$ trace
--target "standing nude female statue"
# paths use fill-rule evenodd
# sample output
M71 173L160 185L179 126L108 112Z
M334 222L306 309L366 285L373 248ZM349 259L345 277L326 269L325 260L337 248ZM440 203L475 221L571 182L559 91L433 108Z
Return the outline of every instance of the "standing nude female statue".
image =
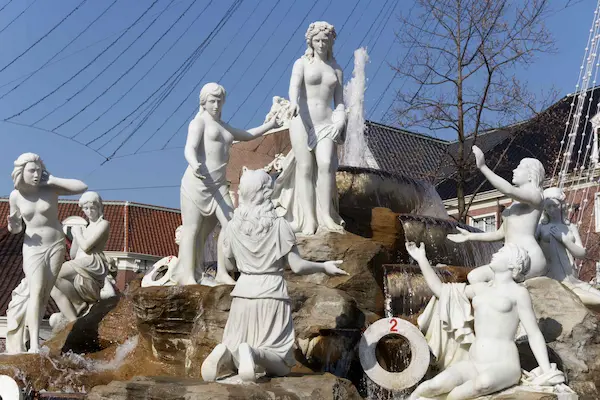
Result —
M333 46L336 36L334 27L326 22L312 22L306 33L307 50L303 56L296 61L293 67L289 90L290 106L293 116L289 127L293 156L275 184L274 201L291 224L294 231L313 235L319 228L329 231L343 232L343 222L337 211L337 200L336 173L338 166L337 145L343 142L346 117L343 101L343 72L333 56Z
M592 306L600 306L600 291L589 284L578 279L574 270L575 258L585 258L586 252L581 239L577 225L568 221L564 208L565 194L560 188L554 187L544 190L544 212L537 233L540 244L548 262L548 271L547 276L557 280L570 289L578 296L585 305Z
M477 167L497 190L513 200L513 203L502 212L503 225L495 232L473 233L457 227L459 234L451 234L447 236L449 240L459 243L469 241L484 241L489 242L505 240L503 242L517 244L527 250L531 261L531 268L525 279L546 275L546 259L535 237L536 228L542 212L543 202L543 191L542 186L545 174L544 168L538 160L531 158L523 158L513 173L512 184L503 179L486 166L485 159L483 153L477 146L473 147ZM468 278L470 283L490 280L492 275L488 266L482 266L470 272Z
M49 174L43 162L37 154L25 153L16 158L12 174L15 190L9 195L10 213L8 217L8 230L14 234L21 233L25 221L25 235L23 247L23 268L25 277L14 291L7 312L8 325L6 347L8 353L24 352L27 339L26 327L29 333L30 345L29 352L39 352L39 336L40 324L54 284L64 261L65 241L61 223L58 218L58 195L77 195L88 189L80 180L58 178Z
M226 169L233 141L248 141L258 137L279 125L275 118L260 126L247 131L235 128L221 120L222 109L226 96L225 89L216 83L207 83L200 91L200 109L189 125L188 134L184 152L188 166L182 179L181 188L181 211L183 224L177 265L173 269L172 280L180 285L196 284L195 270L197 265L203 262L203 249L205 241L219 221L223 231L232 217L233 207L226 178ZM219 235L218 247L217 273L214 281L204 272L200 278L200 283L208 285L221 284L236 284L228 274L225 260L222 253L222 235Z

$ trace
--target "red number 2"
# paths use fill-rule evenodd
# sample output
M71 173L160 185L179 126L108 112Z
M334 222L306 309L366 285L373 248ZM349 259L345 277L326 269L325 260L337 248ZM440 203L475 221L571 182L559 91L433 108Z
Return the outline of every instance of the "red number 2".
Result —
M396 333L398 332L397 328L398 322L396 319L391 319L390 322L391 326L389 331L392 332Z

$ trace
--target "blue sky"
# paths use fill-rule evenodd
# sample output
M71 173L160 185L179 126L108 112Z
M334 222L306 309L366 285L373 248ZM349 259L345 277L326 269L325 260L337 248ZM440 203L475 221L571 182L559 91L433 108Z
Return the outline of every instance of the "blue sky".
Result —
M404 85L387 65L402 59L406 55L394 39L399 13L406 14L412 10L413 0L135 0L0 0L0 121L0 136L0 196L8 195L12 189L10 175L13 160L24 151L32 151L41 155L53 175L82 179L106 199L125 200L179 207L179 181L186 165L182 152L189 117L197 107L197 95L202 84L218 80L229 91L223 117L235 126L249 127L261 124L275 95L286 96L292 62L305 51L304 34L309 23L316 20L325 20L335 25L339 35L334 50L338 62L345 68L345 80L351 77L352 51L362 45L368 48L371 63L367 66L368 85L365 101L368 119L383 122L396 90ZM517 73L535 94L554 86L562 96L574 90L595 6L591 0L583 0L553 15L546 23L556 39L557 53L540 55L532 66ZM115 159L103 165L104 158L115 152ZM80 144L66 138L75 135ZM87 147L83 145L102 135Z

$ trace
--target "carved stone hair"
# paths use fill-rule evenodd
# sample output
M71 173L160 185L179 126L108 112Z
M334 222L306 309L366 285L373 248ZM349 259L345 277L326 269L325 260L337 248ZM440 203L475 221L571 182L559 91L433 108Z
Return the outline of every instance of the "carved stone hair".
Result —
M102 218L103 214L103 204L102 200L100 196L97 192L92 191L88 191L84 193L83 193L80 198L78 203L82 209L84 205L88 203L92 203L99 207L99 213Z
M541 162L534 158L522 158L521 163L528 169L529 173L529 179L538 187L542 189L545 176L545 170Z
M508 265L512 272L513 279L517 282L522 282L525 278L529 271L531 262L528 252L520 246L516 244L512 243L505 243L504 247L503 247L498 251L506 252L508 255Z
M216 83L212 82L204 85L200 92L199 98L200 106L203 107L206 102L209 95L212 95L216 97L220 97L224 103L226 99L226 91L224 87Z
M314 57L314 50L312 46L312 39L318 34L322 32L326 34L330 40L329 41L329 47L327 53L327 61L335 61L333 54L333 45L337 35L334 26L324 21L317 21L310 24L305 35L307 46L304 56L306 58L311 62L313 61Z
M253 236L260 235L267 232L273 225L276 216L271 198L273 190L273 180L264 170L249 170L244 166L238 189L239 199L239 206L234 212L232 223L235 229L249 236Z
M42 174L47 174L47 170L40 156L34 153L22 153L14 162L14 168L11 177L12 177L15 189L19 189L22 184L23 180L23 175L24 169L28 162L33 162L39 164L42 170Z
M544 208L540 222L542 224L546 224L550 222L550 218L546 210L546 205L550 202L557 202L561 212L561 221L566 224L569 225L568 215L565 211L566 203L565 205L566 196L562 189L555 187L551 187L544 190L543 194L544 200Z

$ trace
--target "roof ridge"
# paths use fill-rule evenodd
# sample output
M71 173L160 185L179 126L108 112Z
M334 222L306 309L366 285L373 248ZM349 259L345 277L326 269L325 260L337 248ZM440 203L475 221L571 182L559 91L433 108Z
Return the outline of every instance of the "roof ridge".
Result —
M125 205L149 209L160 211L164 211L177 213L181 213L180 209L176 208L169 207L128 201L116 200L103 200L103 205L125 206ZM78 204L79 200L77 199L58 199L59 203L66 204ZM8 202L9 198L7 197L0 197L0 202Z

